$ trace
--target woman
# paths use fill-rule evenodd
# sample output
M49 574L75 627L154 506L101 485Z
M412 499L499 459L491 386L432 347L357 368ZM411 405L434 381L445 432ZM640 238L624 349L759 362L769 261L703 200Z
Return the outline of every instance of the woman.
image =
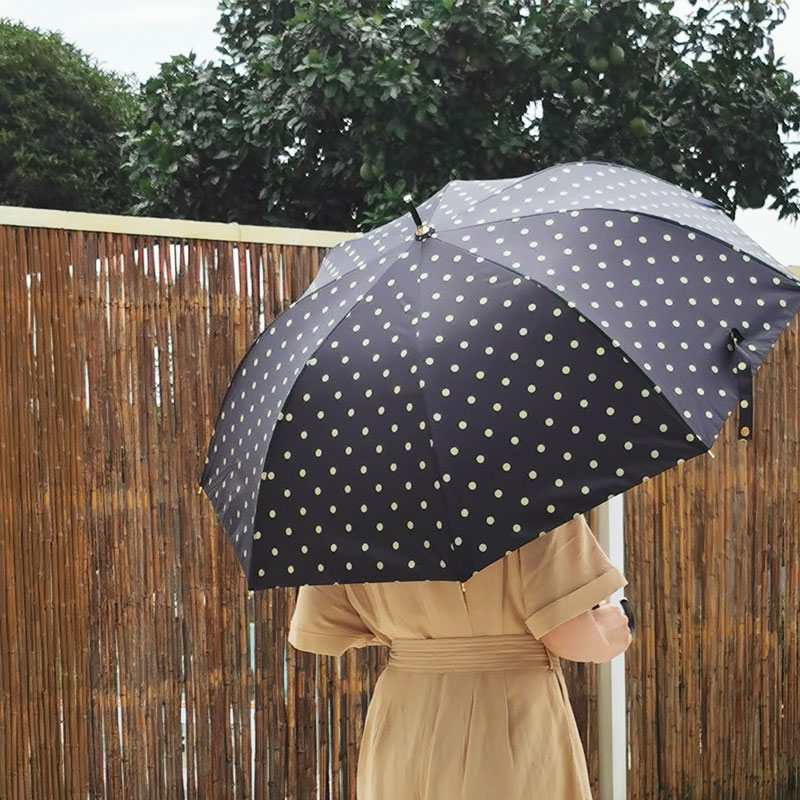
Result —
M493 796L505 800L592 800L585 758L558 658L595 663L607 661L628 649L631 639L626 614L606 598L628 582L603 553L582 514L528 543L474 574L468 581L419 581L300 587L288 639L298 650L339 656L348 648L384 644L391 647L389 663L377 680L365 722L358 761L357 800L484 800Z

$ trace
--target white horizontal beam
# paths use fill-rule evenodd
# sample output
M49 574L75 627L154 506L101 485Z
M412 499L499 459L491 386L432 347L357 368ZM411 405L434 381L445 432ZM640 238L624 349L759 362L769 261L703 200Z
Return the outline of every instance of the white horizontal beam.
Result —
M51 228L161 237L173 239L193 239L302 246L330 247L361 234L348 232L247 225L236 223L211 222L165 218L116 215L10 206L0 206L0 225L36 228Z

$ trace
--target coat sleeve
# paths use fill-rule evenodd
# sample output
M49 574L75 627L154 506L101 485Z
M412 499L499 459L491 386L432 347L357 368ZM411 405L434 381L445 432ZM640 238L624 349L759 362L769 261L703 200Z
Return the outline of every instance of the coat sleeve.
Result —
M290 624L288 642L298 650L321 654L339 656L347 649L381 643L367 626L349 600L343 584L328 585L304 585L299 588L296 605Z
M536 638L540 638L559 625L588 610L628 583L624 576L613 566L598 543L582 514L519 548L520 568L526 626Z

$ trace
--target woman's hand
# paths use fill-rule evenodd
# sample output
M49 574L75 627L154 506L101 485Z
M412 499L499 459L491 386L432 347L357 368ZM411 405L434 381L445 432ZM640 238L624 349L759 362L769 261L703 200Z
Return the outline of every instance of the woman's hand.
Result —
M551 630L541 638L547 649L559 657L574 661L600 663L609 661L627 649L632 640L627 617L619 605L603 601L597 606L571 619Z

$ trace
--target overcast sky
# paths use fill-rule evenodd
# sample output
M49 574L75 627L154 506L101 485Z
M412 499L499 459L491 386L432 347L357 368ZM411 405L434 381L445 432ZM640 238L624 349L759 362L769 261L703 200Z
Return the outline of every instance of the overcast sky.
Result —
M60 31L65 39L96 59L105 69L134 74L141 82L156 73L160 64L174 55L196 52L199 60L216 59L218 38L213 28L218 18L217 0L137 0L118 0L112 4L107 0L0 0L0 16L22 21L28 26ZM736 223L785 265L800 265L800 230L795 223L777 220L776 212L765 210L744 210L737 214ZM787 68L800 80L800 48L795 45L800 39L800 2L790 3L786 20L779 28L775 38L776 50L784 59ZM679 0L678 6L686 6L686 0Z

